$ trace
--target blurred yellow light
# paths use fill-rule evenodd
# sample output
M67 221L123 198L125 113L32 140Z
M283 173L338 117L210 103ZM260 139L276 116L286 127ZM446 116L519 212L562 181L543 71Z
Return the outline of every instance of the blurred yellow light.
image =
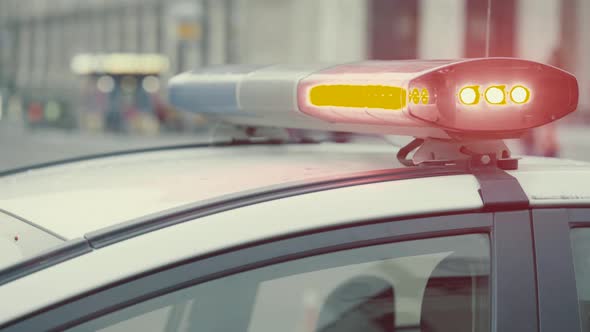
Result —
M421 91L421 100L422 104L428 104L429 100L429 93L427 89L425 88L424 87Z
M417 88L413 88L410 93L409 96L411 102L415 104L418 104L420 101L420 93L418 89Z
M170 63L167 57L159 54L112 53L111 53L109 54L81 54L76 56L72 59L71 68L76 74L85 75L95 73L120 74L159 74L168 71Z
M479 97L480 99L479 90L479 86L473 85L475 86L468 86L464 87L460 90L459 95L460 102L466 105L474 105L478 103L479 103Z
M392 110L402 110L406 105L406 96L407 92L405 88L394 86L372 85L318 85L311 88L309 94L309 100L312 105L317 106L343 107L356 108L378 108Z
M75 73L81 75L85 75L89 74L93 72L97 69L98 65L97 60L92 55L86 54L80 54L73 57L71 64L71 70Z
M510 97L513 102L517 104L523 104L527 102L530 98L530 90L525 87L521 85L517 85L512 88L510 92Z
M506 104L506 99L505 86L501 85L497 85L499 86L491 86L486 89L485 93L485 97L486 101L490 104L497 105Z
M181 22L177 27L177 35L180 39L185 40L196 41L201 39L202 34L202 30L200 25L194 22Z

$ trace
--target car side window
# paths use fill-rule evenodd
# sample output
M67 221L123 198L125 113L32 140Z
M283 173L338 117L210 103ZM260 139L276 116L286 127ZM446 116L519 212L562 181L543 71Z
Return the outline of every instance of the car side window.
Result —
M177 290L118 310L71 328L70 331L257 331L291 331L295 332L320 331L440 331L490 331L490 242L487 234L469 234L405 241L345 250L303 258L249 270Z
M581 321L582 331L590 331L590 257L588 254L590 251L590 228L574 228L571 232L572 245L576 280L578 295L580 317Z

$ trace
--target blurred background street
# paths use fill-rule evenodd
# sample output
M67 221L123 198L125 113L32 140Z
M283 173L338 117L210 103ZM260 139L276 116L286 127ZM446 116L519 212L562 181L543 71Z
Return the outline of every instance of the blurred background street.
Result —
M12 169L59 160L94 154L99 154L130 150L176 145L192 144L206 142L208 138L202 135L192 135L178 133L162 135L155 137L151 137L105 133L98 134L94 133L71 132L47 129L32 132L24 128L12 126L5 122L0 122L0 172Z
M485 57L488 12L486 0L0 0L0 170L53 160L109 151L204 141L209 124L206 119L173 108L167 103L166 82L175 74L201 67L222 64L313 63L339 63L369 59L423 59ZM489 21L489 55L517 57L550 63L576 74L580 87L580 104L577 112L559 123L556 137L560 147L558 155L567 158L589 160L590 88L590 0L492 0Z
M180 144L191 144L207 142L209 138L202 134L169 134L153 137L124 136L115 134L90 134L66 132L55 130L43 130L32 133L21 128L8 126L4 123L0 123L0 172L7 170L63 159L74 158L80 156L146 148L168 146ZM560 157L577 160L590 161L590 144L588 140L588 127L576 125L574 126L559 126L558 133L562 147ZM521 153L518 141L512 140L508 143L515 154ZM367 138L358 138L357 141L367 140ZM396 152L392 148L392 155Z

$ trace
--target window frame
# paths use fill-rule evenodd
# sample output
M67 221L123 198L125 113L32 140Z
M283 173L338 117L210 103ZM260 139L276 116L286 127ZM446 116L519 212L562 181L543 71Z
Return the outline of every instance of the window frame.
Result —
M539 332L562 330L567 331L581 331L581 324L571 238L571 230L580 227L590 227L590 208L538 208L532 210L534 240L538 294Z
M534 265L530 221L530 215L528 211L462 213L420 217L365 221L350 225L274 239L254 244L232 248L219 253L197 257L136 276L92 291L24 317L5 327L6 331L59 330L71 327L109 313L152 298L207 281L273 264L326 253L381 244L436 237L480 233L487 233L490 237L490 250L491 266L490 285L491 331L537 331L536 292L534 285ZM523 237L520 241L512 241L509 235L518 234Z

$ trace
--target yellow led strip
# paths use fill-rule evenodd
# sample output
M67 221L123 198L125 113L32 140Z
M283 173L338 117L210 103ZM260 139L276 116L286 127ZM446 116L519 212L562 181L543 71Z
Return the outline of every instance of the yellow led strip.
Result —
M409 96L409 101L410 99L411 103L418 104L422 103L423 104L428 104L429 100L429 93L427 89L423 88L420 90L417 88L413 88L415 89L412 89Z
M319 85L311 88L310 93L310 101L313 106L324 106L370 108L375 108L393 110L400 110L406 106L406 97L407 93L404 88L392 86L374 85Z

